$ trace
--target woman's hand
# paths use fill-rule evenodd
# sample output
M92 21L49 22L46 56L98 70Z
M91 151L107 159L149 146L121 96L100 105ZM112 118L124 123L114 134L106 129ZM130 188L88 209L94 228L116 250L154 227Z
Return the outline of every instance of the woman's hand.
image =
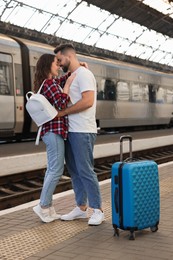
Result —
M83 66L88 69L88 64L85 62L80 62L80 66Z
M74 73L70 75L67 79L65 85L63 89L63 92L67 94L69 93L69 89L71 84L76 76L76 74Z

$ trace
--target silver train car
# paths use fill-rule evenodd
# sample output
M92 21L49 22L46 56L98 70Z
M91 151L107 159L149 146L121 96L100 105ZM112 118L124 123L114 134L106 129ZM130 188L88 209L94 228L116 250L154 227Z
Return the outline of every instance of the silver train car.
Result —
M101 59L93 57L89 57L82 55L78 55L79 59L88 63L89 67L94 74L97 82L97 108L96 117L98 128L102 130L113 129L115 130L128 127L153 126L167 126L172 125L173 119L173 75L169 73L165 73L139 66L112 60ZM25 94L32 89L33 83L33 77L36 63L41 54L46 53L53 53L53 47L48 45L15 37L11 37L0 34L0 126L0 139L2 140L10 138L19 139L29 138L35 136L37 128L27 112L25 108L26 99Z

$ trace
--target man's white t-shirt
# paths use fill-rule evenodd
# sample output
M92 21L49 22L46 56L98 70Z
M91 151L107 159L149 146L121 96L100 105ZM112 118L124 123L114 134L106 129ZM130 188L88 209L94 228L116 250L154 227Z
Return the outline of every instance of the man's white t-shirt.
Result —
M71 101L70 101L68 106L70 106L82 99L82 94L80 93L87 91L94 91L95 93L95 97L93 106L81 112L73 114L68 115L69 121L69 132L78 132L93 133L97 133L96 118L95 119L96 113L96 81L94 76L92 72L81 65L77 70L72 73L75 73L76 75L70 87L69 95Z

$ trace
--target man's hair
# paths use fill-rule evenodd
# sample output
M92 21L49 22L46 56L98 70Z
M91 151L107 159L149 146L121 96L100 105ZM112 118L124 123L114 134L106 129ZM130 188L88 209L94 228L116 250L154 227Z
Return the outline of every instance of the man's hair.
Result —
M54 50L55 55L56 54L60 51L63 55L67 50L71 50L75 51L75 49L73 45L71 44L67 44L69 43L65 44L61 44L57 46Z

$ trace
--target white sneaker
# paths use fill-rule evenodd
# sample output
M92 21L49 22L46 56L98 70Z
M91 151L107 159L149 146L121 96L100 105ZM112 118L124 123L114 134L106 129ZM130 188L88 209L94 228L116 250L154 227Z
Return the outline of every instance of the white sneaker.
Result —
M94 208L93 213L90 218L88 222L88 225L100 225L104 220L104 214L101 210L97 209L95 209Z
M33 211L38 215L43 222L48 223L54 221L54 218L50 216L50 212L49 208L44 208L46 209L40 208L42 207L38 204L37 206L33 207Z
M55 220L62 218L61 217L61 215L57 214L54 207L52 205L50 208L49 206L50 216Z
M87 214L87 209L86 211L82 211L78 206L74 208L69 214L63 215L61 216L61 220L65 220L69 221L71 220L83 218L87 218L88 217Z

